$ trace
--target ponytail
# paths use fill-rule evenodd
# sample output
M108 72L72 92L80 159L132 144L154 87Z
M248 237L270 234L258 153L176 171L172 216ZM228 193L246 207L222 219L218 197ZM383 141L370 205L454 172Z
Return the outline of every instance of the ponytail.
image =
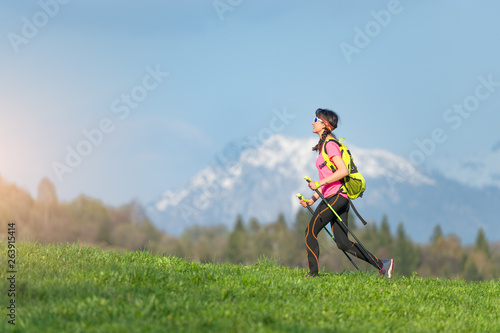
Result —
M323 132L318 143L311 149L314 151L318 151L320 152L326 139L329 134L336 138L332 131L337 128L339 118L337 114L333 111L326 109L320 109L322 108L316 110L316 117L317 117L328 123Z
M315 146L311 149L314 151L321 151L323 145L325 141L327 136L332 133L325 128L325 129L322 134L319 141L316 146Z

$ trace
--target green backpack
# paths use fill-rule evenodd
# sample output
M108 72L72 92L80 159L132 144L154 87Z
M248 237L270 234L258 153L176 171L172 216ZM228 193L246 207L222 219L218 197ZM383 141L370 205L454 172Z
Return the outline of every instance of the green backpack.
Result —
M354 199L362 196L364 191L366 187L366 183L364 178L358 170L354 162L351 154L349 150L345 145L341 143L345 138L341 138L340 140L334 139L327 139L323 145L322 151L322 155L325 161L327 166L334 172L336 171L335 165L331 161L326 151L326 144L330 141L334 141L339 147L341 154L342 159L346 165L349 174L341 180L342 185L340 191L341 192L347 194L350 199Z

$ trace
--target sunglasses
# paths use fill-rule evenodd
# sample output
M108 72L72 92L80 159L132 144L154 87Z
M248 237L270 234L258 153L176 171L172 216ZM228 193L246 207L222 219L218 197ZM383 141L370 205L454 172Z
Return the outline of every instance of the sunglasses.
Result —
M322 122L324 121L319 118L315 117L314 119L314 123L318 122L318 121Z

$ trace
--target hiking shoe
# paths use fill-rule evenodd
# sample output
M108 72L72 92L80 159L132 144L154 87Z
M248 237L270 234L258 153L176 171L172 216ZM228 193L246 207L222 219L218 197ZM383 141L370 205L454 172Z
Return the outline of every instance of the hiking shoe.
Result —
M385 259L387 260L382 260L382 269L380 270L379 271L381 275L385 277L390 278L392 277L392 273L394 265L394 260L392 259Z
M312 273L310 272L306 274L306 277L318 277L318 273Z

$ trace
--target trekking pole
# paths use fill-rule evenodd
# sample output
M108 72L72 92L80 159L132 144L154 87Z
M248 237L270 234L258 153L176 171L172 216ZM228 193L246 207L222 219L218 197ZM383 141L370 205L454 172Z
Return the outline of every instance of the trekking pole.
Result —
M322 194L319 190L319 182L316 182L316 192L338 219L344 226L348 231L354 238L356 241L362 248L370 258L373 262L375 262L378 268L382 269L377 262L366 249L359 240L350 229L343 221L340 217L326 200ZM309 183L312 181L307 175L303 178Z
M342 251L358 271L360 270L358 267L347 253L343 250ZM298 200L303 200L307 202L308 200L303 197L302 194L299 193L295 195L300 199ZM333 241L335 241L335 239L334 237L326 227L325 225L324 227L325 231L329 234ZM314 215L314 213L312 209L308 204L307 207L310 212L310 213Z

